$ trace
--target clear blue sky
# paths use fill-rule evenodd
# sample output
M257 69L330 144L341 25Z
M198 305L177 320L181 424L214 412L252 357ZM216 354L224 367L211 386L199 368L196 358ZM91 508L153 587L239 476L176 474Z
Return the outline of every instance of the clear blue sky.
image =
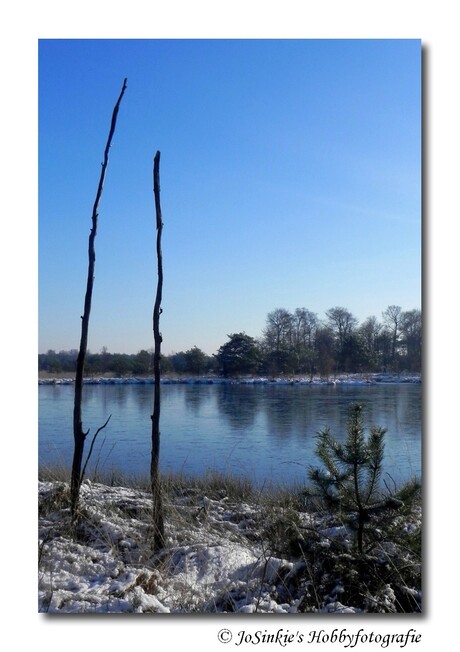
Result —
M162 324L164 354L197 346L213 354L232 332L244 331L255 338L262 334L268 311L306 307L322 318L329 307L345 306L361 321L395 303L406 310L421 306L421 42L414 40L42 40L39 44L39 351L78 348L87 270L87 251L92 209L113 107L126 76L129 82L120 111L99 213L94 291L88 348L96 353L105 345L110 351L131 353L153 346L152 313L156 285L155 220L152 186L153 156L161 150L161 198L164 223L163 240L164 286Z

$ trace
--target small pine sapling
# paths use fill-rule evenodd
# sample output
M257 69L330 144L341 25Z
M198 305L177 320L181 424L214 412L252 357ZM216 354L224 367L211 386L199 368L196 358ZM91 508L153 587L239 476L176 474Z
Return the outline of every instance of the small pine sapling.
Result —
M322 468L312 468L309 472L309 478L313 485L308 494L318 496L332 513L340 512L343 518L350 523L354 523L357 531L357 545L359 553L363 553L363 540L365 524L380 513L389 509L398 509L404 503L391 493L382 493L380 483L384 450L384 442L385 428L375 426L371 428L367 440L364 433L362 406L356 403L351 407L347 427L347 437L344 444L339 443L331 434L330 429L326 427L318 433L316 453L322 463Z

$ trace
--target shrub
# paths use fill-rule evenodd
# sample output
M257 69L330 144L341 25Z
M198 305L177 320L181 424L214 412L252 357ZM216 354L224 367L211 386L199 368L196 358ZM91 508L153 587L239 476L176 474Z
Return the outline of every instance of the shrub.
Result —
M330 515L329 520L341 532L341 536L333 535L327 542L310 540L304 550L309 562L310 576L326 604L339 598L347 604L358 604L366 612L397 612L420 611L421 531L420 482L412 480L398 490L390 490L386 483L382 483L382 469L385 428L371 427L369 437L365 438L361 406L356 404L351 407L347 428L347 436L343 444L339 443L326 427L319 433L316 452L323 466L310 469L309 477L312 484L305 493ZM309 601L305 599L304 607L309 608Z
M333 513L341 513L341 519L357 531L356 539L358 550L362 553L365 526L372 520L375 527L375 519L386 511L397 509L403 506L403 501L388 491L383 493L380 486L384 448L385 428L375 426L370 429L369 437L365 439L362 415L362 408L358 403L351 408L347 426L347 437L345 443L341 444L332 436L328 427L324 428L318 435L316 453L323 464L323 468L312 468L308 474L313 486L313 495L318 496Z

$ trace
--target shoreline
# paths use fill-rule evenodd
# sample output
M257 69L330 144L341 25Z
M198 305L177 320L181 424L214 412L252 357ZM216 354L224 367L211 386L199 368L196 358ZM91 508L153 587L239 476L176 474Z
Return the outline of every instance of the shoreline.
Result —
M421 373L400 373L340 374L334 377L322 378L317 376L312 378L302 377L275 378L259 377L226 378L215 376L162 377L160 383L166 385L178 384L199 385L254 385L327 386L360 385L403 384L421 384ZM139 377L94 376L84 378L83 383L89 385L155 384L153 376ZM55 376L50 378L38 377L38 385L74 385L75 379L71 376Z

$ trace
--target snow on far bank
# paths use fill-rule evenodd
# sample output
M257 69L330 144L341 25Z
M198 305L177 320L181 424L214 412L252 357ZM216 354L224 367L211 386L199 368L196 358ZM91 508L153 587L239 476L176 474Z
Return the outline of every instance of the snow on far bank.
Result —
M308 386L325 385L368 385L408 383L421 384L421 374L397 373L373 373L371 374L344 374L326 379L318 377L310 378L303 377L283 378L250 377L238 378L223 378L215 376L171 378L165 377L161 379L161 384L205 384L209 385L236 384L269 385L304 385ZM89 377L84 379L84 384L154 384L154 377ZM66 385L74 383L74 378L38 378L39 385L59 384Z

